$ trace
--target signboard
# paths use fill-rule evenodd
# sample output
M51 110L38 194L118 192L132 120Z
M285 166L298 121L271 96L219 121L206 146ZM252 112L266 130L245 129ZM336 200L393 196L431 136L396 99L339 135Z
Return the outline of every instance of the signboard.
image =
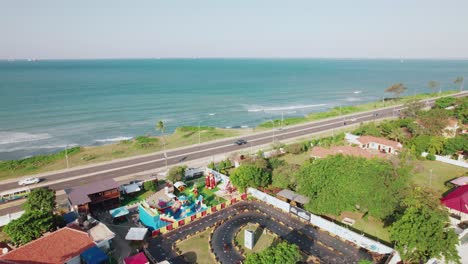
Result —
M290 209L290 213L291 213L307 221L310 221L311 217L310 213L302 209L295 207L291 206Z
M254 245L254 232L249 230L245 230L244 237L244 246L249 249L252 250Z

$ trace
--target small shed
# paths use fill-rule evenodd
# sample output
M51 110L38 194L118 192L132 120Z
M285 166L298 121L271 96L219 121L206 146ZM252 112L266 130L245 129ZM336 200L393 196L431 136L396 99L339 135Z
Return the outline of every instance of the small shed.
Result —
M183 182L179 181L175 183L174 182L174 187L178 189L179 191L183 191L185 188L186 184Z
M137 192L141 191L140 185L139 187L138 184L134 183L135 184L131 184L123 185L124 192L127 194L137 193Z
M96 246L94 246L81 253L80 255L82 260L87 264L97 264L106 263L109 259L107 255L100 249Z
M147 232L148 234L148 228L137 228L131 227L133 228L130 228L125 238L127 240L137 241L141 241L145 239Z
M124 259L124 263L127 264L149 264L149 262L147 258L143 252L141 252L137 254L126 258Z
M457 178L449 182L457 186L461 186L468 185L468 176L464 176Z
M309 202L309 198L305 196L298 194L292 191L287 189L284 189L276 194L281 199L294 204L295 205L301 205L301 206L308 203Z

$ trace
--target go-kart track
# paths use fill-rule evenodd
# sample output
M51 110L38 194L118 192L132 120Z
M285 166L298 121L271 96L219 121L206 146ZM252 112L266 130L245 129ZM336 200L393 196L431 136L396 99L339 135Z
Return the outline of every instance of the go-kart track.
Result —
M365 250L356 246L331 236L327 233L319 230L315 227L289 215L273 207L258 201L243 201L229 207L181 227L171 232L161 235L150 241L148 248L149 252L155 260L159 261L168 260L172 263L185 263L183 256L179 256L174 250L175 243L183 240L189 236L202 231L211 226L215 227L214 231L211 237L210 244L217 261L221 263L239 263L245 258L236 249L233 245L234 236L240 229L244 225L248 223L256 223L276 234L282 239L299 246L300 250L305 254L316 257L322 263L358 263L359 260L364 259L372 260L371 254Z

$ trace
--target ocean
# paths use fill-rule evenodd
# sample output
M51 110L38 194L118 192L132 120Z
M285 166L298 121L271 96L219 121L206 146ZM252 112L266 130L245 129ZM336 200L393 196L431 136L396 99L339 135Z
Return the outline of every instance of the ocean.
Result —
M139 60L14 61L0 61L0 160L15 159L62 150L67 146L84 145L97 145L114 142L139 135L154 134L154 125L159 120L165 120L169 132L182 125L197 126L199 122L204 126L231 127L253 127L269 119L304 115L311 112L323 111L335 106L358 104L377 100L386 94L382 91L392 83L402 82L409 88L407 94L429 92L428 81L435 80L439 82L443 90L458 89L452 82L458 75L468 77L468 60L390 60L290 59L146 59Z

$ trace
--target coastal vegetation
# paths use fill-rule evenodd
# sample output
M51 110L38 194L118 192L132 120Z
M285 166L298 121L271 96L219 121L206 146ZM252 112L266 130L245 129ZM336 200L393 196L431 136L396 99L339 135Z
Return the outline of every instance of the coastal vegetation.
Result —
M116 159L134 156L191 145L214 140L245 135L252 133L253 129L223 129L206 126L185 126L177 128L173 134L165 134L165 126L164 121L160 120L155 127L156 131L161 133L160 137L152 136L139 136L129 140L124 140L117 143L99 146L90 146L74 147L52 154L40 155L19 160L0 161L0 180L34 174L63 169L67 168L66 153L68 157L68 167L73 167L108 161ZM309 114L305 117L299 117L287 118L283 120L273 120L259 125L258 129L265 129L296 124L328 118L400 104L404 104L410 108L405 112L410 118L411 110L416 107L418 112L423 105L420 105L417 100L430 98L436 96L433 94L417 94L419 95L402 97L397 100L384 100L360 105L336 107L329 110L330 111ZM462 102L467 105L462 109L456 107L453 111L455 116L464 123L468 123L468 103L466 100ZM449 95L455 91L447 91L439 95Z

